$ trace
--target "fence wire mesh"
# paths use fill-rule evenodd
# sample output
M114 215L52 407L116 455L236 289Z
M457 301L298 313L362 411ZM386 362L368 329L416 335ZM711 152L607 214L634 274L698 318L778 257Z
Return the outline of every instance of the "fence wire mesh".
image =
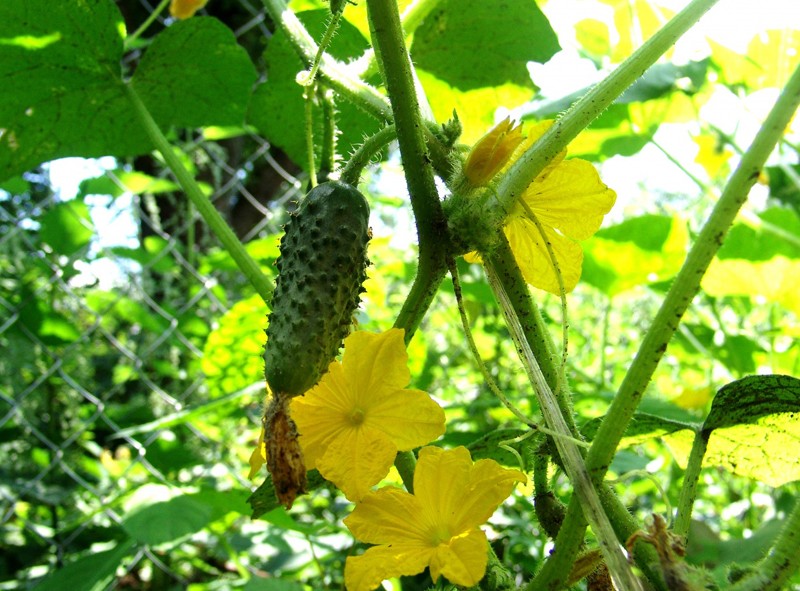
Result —
M98 550L93 544L121 525L132 491L145 486L213 482L216 489L249 488L244 450L255 443L261 388L256 385L246 392L210 391L200 367L207 335L234 303L251 292L155 157L145 156L126 161L104 162L106 172L82 182L75 197L61 184L76 180L80 161L60 162L58 176L49 164L24 176L21 184L0 193L0 485L0 524L4 557L0 563L0 589L28 588L49 571L65 566L68 557ZM177 141L210 191L212 200L246 244L280 229L275 213L300 193L294 165L257 135L246 134L211 142L203 134L189 133ZM189 556L179 562L156 547L141 546L122 561L112 586L120 588L181 588L198 576ZM207 12L218 11L256 61L270 33L260 4L246 0L212 3ZM181 412L227 397L238 401L215 421L177 420ZM130 0L117 2L130 31L157 7L151 2ZM148 174L146 187L133 187L132 174ZM167 24L161 15L151 33ZM133 68L138 56L133 54L126 65Z

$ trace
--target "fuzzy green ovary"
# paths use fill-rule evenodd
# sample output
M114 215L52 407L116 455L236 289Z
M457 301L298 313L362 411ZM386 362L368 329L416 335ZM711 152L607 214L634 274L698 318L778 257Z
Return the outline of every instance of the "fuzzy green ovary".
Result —
M342 183L326 183L315 188L306 198L295 217L287 224L286 233L281 243L281 256L278 262L279 275L272 303L265 360L267 380L272 390L290 396L302 394L317 382L337 353L348 331L352 315L360 301L361 285L366 276L366 246L369 238L368 221L369 211L366 201L355 189Z

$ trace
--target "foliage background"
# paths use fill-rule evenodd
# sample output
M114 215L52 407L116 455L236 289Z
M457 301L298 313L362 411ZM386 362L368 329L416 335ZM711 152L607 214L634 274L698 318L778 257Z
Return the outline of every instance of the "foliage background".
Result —
M4 161L0 200L0 525L0 588L265 589L340 588L344 558L358 549L340 522L350 508L334 490L316 490L289 514L280 508L255 521L249 518L247 458L256 441L263 390L261 354L266 307L173 184L160 159L139 153L122 112L101 112L89 101L71 122L64 153L117 156L85 164L72 159L30 167ZM776 3L782 26L741 35L737 45L702 39L681 45L604 114L571 148L571 154L594 160L620 198L606 228L586 243L583 281L570 299L570 364L580 422L602 415L696 230L798 56L800 35ZM129 48L122 61L125 74L153 80L151 101L164 106L157 118L175 126L170 138L263 269L271 273L284 214L303 193L302 115L289 48L264 17L262 6L243 0L212 0L205 12L234 32L241 69L233 74L242 88L230 88L230 109L213 126L197 122L191 96L174 93L210 83L192 68L203 61L202 53L182 62L146 61L145 44ZM800 190L796 123L776 152L739 224L731 232L639 409L664 418L699 423L719 386L751 373L799 374ZM544 31L531 44L523 27L507 31L506 54L482 53L480 67L452 68L452 56L467 55L487 30L486 3L474 3L472 12L441 5L460 20L445 24L432 18L421 25L411 47L435 115L444 122L456 106L470 143L507 108L518 117L550 117L562 111L580 91L653 33L674 8L645 0L583 3L578 11L553 0L529 24ZM796 471L769 476L729 465L704 471L688 557L719 572L732 562L753 563L765 551L798 493ZM415 387L429 391L447 408L449 429L441 445L465 444L513 423L482 384L462 337L451 288L445 285L410 349ZM394 153L368 176L366 188L373 206L370 280L358 324L367 330L388 328L413 278L413 235ZM624 501L638 516L669 512L679 489L686 446L679 431L665 438L645 438L619 452L611 469ZM466 302L481 353L502 389L517 394L521 410L536 413L499 312L478 267L461 264ZM530 497L521 489L492 520L490 536L503 562L532 573L548 551L547 538L532 522ZM352 6L334 53L357 56L366 46L363 7ZM343 152L370 130L369 118L342 105ZM143 22L154 6L130 0L116 2L130 32ZM229 32L215 23L191 51L215 44L230 49ZM560 339L560 303L540 294L543 309ZM159 37L165 56L186 42L192 30ZM745 4L733 4L734 22L756 20ZM425 575L402 581L402 589L423 589L431 582ZM437 61L436 40L447 40L454 53ZM80 91L87 73L77 70L65 75ZM490 75L499 61L507 66L501 85ZM175 24L161 16L146 37ZM552 475L558 491L570 494L563 475ZM311 12L312 31L319 35L322 15ZM306 0L292 3L297 10L322 7ZM249 105L240 99L260 79ZM707 21L723 20L718 6ZM245 108L249 127L239 127Z

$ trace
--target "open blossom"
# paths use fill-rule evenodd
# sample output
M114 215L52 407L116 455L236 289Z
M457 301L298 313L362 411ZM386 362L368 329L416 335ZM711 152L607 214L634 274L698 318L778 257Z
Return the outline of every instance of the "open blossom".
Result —
M299 440L307 469L316 468L323 477L337 485L349 500L357 501L388 474L398 451L407 451L428 443L442 435L445 429L444 411L423 391L405 388L411 380L407 365L408 358L401 329L391 329L381 334L358 331L345 338L342 362L334 361L319 383L302 396L291 400L291 414L299 433ZM251 475L264 464L263 434L251 459Z
M560 294L559 281L547 247L549 243L559 267L565 291L572 291L580 277L584 253L577 241L587 239L599 229L604 216L612 207L616 199L616 193L603 184L594 166L583 159L565 159L566 151L562 151L534 180L515 203L504 224L504 231L524 278L529 284L555 294ZM552 122L539 123L527 127L525 141L519 141L516 135L508 131L510 124L507 120L493 128L500 130L499 134L488 133L472 148L465 165L465 176L469 179L474 161L473 153L490 153L494 155L491 166L484 163L478 171L486 168L497 171L506 168L539 139ZM483 142L490 142L492 150L488 150ZM468 260L477 260L476 255L468 255ZM498 141L508 147L497 146Z
M376 545L360 556L346 558L345 581L348 591L368 591L376 588L387 578L416 574L429 567L434 582L442 575L456 585L473 586L483 578L488 560L488 542L485 534L480 528L508 496L518 482L525 482L526 478L521 471L504 468L493 460L485 459L473 463L468 450L462 446L448 451L433 447L424 447L420 451L414 477L414 494L389 486L367 493L344 522L358 540Z

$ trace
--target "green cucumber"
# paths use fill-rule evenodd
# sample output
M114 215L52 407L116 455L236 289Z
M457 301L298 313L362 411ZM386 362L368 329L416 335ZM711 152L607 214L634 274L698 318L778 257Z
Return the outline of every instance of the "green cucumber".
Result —
M319 185L310 191L285 227L280 246L280 257L277 262L278 274L267 331L267 344L265 350L265 370L267 381L274 395L293 396L301 395L317 383L337 354L352 323L352 317L359 303L368 262L366 254L369 237L369 206L363 195L350 185L335 180Z

